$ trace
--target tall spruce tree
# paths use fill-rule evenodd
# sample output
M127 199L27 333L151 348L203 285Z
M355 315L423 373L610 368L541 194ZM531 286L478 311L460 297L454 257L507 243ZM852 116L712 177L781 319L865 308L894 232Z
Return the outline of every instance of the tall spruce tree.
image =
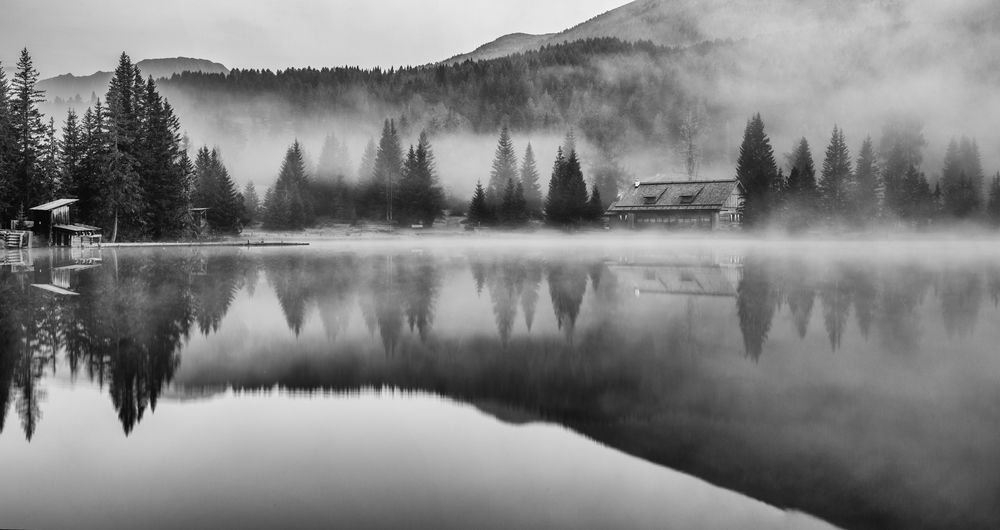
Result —
M526 148L522 162L520 174L520 179L522 186L527 209L529 216L536 219L541 217L542 213L543 201L536 162L531 144L529 143Z
M490 225L493 219L492 213L486 201L486 193L481 181L478 181L475 191L468 208L467 217L467 223L476 226Z
M786 197L785 204L791 212L790 222L796 225L806 224L812 216L818 204L818 190L814 163L809 144L805 138L801 138L790 157L790 163L791 167L789 176L786 182Z
M38 187L44 200L53 199L61 186L61 174L59 162L60 151L59 142L57 138L54 119L50 118L45 128L45 134L41 146L41 157L39 161L39 183Z
M42 174L41 162L44 140L47 131L38 106L45 101L43 91L37 89L38 73L34 66L28 50L24 48L21 53L12 82L11 120L14 139L14 148L8 168L11 175L10 182L14 192L12 202L19 208L23 206L26 209L51 199L48 194L51 187Z
M395 219L393 214L398 207L399 196L398 189L402 171L403 157L401 145L394 121L386 119L376 155L373 173L372 189L368 196L368 213L371 218L381 219L393 224Z
M987 218L993 227L1000 227L1000 171L993 178L990 186L986 210Z
M363 154L360 166L358 172L358 184L367 182L374 178L375 161L377 154L377 148L374 139L370 139Z
M67 116L62 130L60 146L59 163L61 173L59 194L75 196L75 191L79 186L79 182L85 177L83 165L86 151L82 129L76 112L72 108L67 111Z
M243 209L242 225L247 226L259 220L260 200L253 182L251 180L244 188L241 194Z
M586 219L591 222L596 222L600 221L604 213L604 207L601 198L600 191L596 183L592 187L590 197L587 204L587 212Z
M11 178L11 163L14 150L14 135L10 100L10 87L3 64L0 61L0 226L6 226L9 214L13 211L16 199Z
M104 171L100 188L103 194L103 217L111 222L111 242L117 241L120 229L127 237L137 238L142 234L143 189L141 179L138 173L139 163L135 156L137 151L136 140L139 128L138 104L136 95L135 68L127 54L122 53L117 67L110 82L104 109L109 145L108 164Z
M855 209L857 224L871 225L879 218L880 197L882 190L879 167L871 136L867 136L862 144L855 167L855 178L856 186L854 190L852 201Z
M180 126L171 106L158 94L154 80L150 76L143 85L140 80L133 86L137 90L142 88L144 92L135 94L139 112L139 125L134 143L139 176L142 188L143 221L146 228L144 235L153 239L176 238L184 234L190 204L193 179L184 163L184 153L179 130ZM232 232L234 227L227 217L231 214L220 203L217 211L208 213L209 222L217 230Z
M210 150L204 146L198 151L194 164L194 169L196 186L193 195L195 204L199 207L209 208L206 214L207 221L212 231L218 233L238 233L241 228L241 217L243 213L243 199L238 192L225 166L217 149Z
M960 141L951 140L946 151L942 173L941 183L943 198L943 210L946 215L960 219L968 218L980 212L982 201L983 176L977 143L963 136Z
M570 152L567 158L560 147L553 167L553 173L550 181L548 197L546 203L546 218L548 222L557 225L571 225L576 224L587 218L588 206L587 208L588 196L579 161L575 150Z
M884 188L883 208L884 213L906 218L905 212L911 210L909 192L906 186L906 178L912 168L919 172L923 159L923 149L926 145L922 130L922 124L915 119L903 117L893 117L885 123L879 145L879 157L882 162L882 181Z
M329 132L325 138L322 146L317 164L316 172L315 176L317 180L338 181L343 180L348 172L348 154L346 144L338 139L334 132Z
M823 210L828 220L841 220L851 218L851 213L852 204L851 200L853 176L850 156L843 133L838 127L834 126L830 143L826 151L826 156L824 160L819 187Z
M309 179L306 171L303 152L300 143L296 140L287 150L278 176L275 183L265 196L263 221L265 228L299 230L303 229L314 222L314 211L312 201L308 191L308 185Z
M763 226L769 219L772 207L775 202L774 191L778 172L769 138L766 133L763 120L758 112L748 121L737 164L736 176L746 192L743 210L744 224L749 227Z
M491 208L496 209L500 206L507 182L512 180L517 181L517 159L508 126L504 124L501 129L491 170L489 183L486 191L487 197L487 203Z

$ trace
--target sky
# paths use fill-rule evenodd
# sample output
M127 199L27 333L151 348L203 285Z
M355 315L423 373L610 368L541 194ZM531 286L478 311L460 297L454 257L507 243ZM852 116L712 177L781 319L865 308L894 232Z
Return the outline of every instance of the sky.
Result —
M360 65L365 67L429 64L473 49L500 36L514 32L545 33L560 31L628 2L623 0L178 0L150 2L142 0L4 0L0 22L0 58L5 68L13 66L21 49L26 46L43 78L65 73L84 75L113 68L123 50L136 61L148 58L187 56L213 60L229 67L278 69L287 67Z

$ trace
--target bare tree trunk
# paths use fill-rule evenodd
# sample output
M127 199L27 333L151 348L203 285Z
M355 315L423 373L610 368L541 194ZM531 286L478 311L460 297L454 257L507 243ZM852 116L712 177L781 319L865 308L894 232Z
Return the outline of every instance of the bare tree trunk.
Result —
M118 225L118 213L115 209L113 228L111 241L114 243L117 241Z

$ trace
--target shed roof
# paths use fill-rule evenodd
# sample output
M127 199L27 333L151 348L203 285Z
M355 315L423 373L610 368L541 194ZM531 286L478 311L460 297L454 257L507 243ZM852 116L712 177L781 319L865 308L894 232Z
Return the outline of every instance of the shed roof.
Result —
M621 197L610 206L609 212L653 210L700 210L721 208L730 196L740 187L736 179L726 180L679 181L673 182L640 182L623 192Z
M30 208L31 211L49 211L65 206L72 204L78 201L78 199L71 199L65 198L63 199L58 199L54 201Z
M59 224L52 227L56 229L76 233L83 233L98 232L102 230L99 228L87 225L72 224L70 225Z

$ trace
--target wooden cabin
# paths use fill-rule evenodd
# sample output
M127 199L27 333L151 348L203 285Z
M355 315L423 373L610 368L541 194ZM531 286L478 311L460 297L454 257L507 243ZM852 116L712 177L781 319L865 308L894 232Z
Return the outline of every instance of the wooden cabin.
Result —
M682 229L723 230L740 228L742 219L741 209L744 198L744 190L736 179L722 180L644 182L637 181L616 200L605 213L611 227L619 227L633 229Z
M32 232L39 242L48 246L84 246L99 245L101 241L100 227L71 223L70 206L78 201L75 199L59 199L54 201L31 208Z

